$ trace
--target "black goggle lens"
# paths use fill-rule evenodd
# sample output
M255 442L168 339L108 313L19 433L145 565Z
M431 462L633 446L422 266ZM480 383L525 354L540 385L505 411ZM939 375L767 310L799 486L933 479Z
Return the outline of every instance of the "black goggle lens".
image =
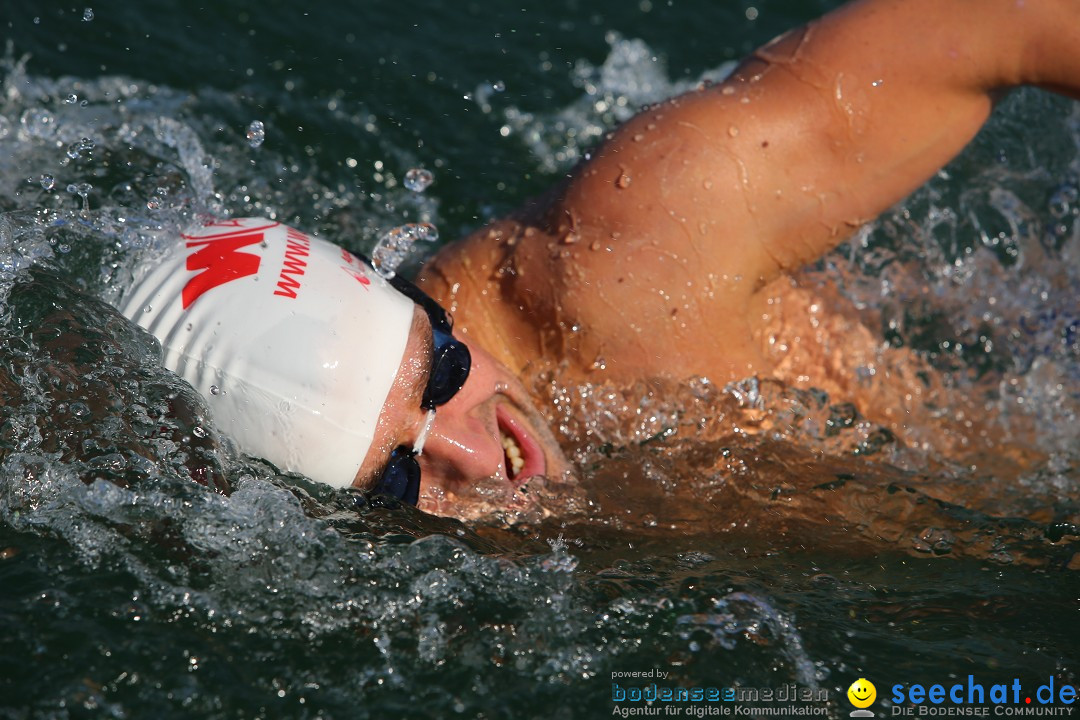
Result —
M450 401L463 386L467 379L471 368L471 355L467 347L447 333L434 329L435 348L429 381L422 400L422 408L431 409Z
M377 494L387 495L414 506L418 503L421 475L420 467L413 451L405 446L400 446L393 451L387 465L373 490Z

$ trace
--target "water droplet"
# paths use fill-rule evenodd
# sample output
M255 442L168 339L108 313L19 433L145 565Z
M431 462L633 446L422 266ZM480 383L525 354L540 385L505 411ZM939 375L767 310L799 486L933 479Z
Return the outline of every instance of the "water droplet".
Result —
M150 313L154 310L153 309L152 305L146 305L143 309L144 314L145 313Z
M195 426L192 430L192 435L198 438L204 438L208 436L207 431L200 426Z
M65 99L65 104L74 104L78 102L78 96L73 93L68 95Z
M433 224L424 222L426 223L419 223L417 226L416 232L418 239L428 242L437 242L439 235L437 228Z
M733 138L738 136L739 132L738 127L731 125L727 131L729 136Z
M55 185L55 179L52 175L46 174L42 174L39 181L42 188L48 191L54 190Z
M209 389L211 394L215 396L222 394L222 390L216 385L211 385Z
M150 197L152 198L148 199L146 205L149 210L158 210L161 206L161 202L159 198L155 197Z
M72 159L77 159L81 157L82 153L91 150L95 147L95 143L88 138L84 137L79 140L79 141L69 144L66 150L67 156Z
M82 18L84 22L91 22L94 18L94 12L92 8L88 7L84 9Z
M265 139L265 126L263 122L259 120L254 120L249 125L246 132L246 137L251 148L257 148L261 146Z
M67 192L79 196L82 200L84 210L88 209L88 196L94 187L89 183L80 183L78 184L70 184L66 187Z
M406 188L414 192L423 192L432 184L434 177L430 171L422 168L412 168L406 172L403 182Z
M499 79L492 84L492 89L496 92L500 93L505 91L505 83Z
M616 180L615 184L617 188L621 189L625 189L631 185L632 179L630 175L623 171Z

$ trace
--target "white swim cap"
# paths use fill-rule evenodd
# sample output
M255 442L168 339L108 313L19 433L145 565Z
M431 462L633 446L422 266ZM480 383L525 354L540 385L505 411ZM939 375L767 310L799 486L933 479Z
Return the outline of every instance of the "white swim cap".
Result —
M180 375L205 397L217 426L236 440L241 451L338 488L352 483L372 443L380 413L402 361L413 318L414 303L393 288L362 261L341 248L267 219L240 219L212 223L187 236L126 293L120 311L158 338L164 349L164 365Z

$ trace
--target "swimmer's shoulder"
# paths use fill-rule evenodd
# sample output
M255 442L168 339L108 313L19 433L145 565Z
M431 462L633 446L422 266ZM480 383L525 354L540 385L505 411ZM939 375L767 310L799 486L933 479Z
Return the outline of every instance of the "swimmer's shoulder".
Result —
M599 238L595 232L560 222L558 196L551 196L548 204L497 222L444 249L423 268L418 282L453 313L456 329L466 341L478 342L520 376L553 366L565 380L632 382L651 376L685 377L704 374L724 381L761 371L761 358L745 313L747 302L739 278L701 272L694 262L659 249L647 233Z

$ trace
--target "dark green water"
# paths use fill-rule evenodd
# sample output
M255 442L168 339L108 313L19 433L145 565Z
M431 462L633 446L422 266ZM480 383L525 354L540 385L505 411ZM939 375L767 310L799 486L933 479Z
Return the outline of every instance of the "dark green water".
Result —
M662 669L673 687L779 688L791 683L828 692L827 715L847 716L846 687L864 675L885 699L894 683L946 683L973 673L982 683L1080 684L1080 582L1077 578L1080 376L1078 192L1080 116L1074 105L1026 90L1010 99L972 148L939 177L804 277L874 315L883 342L915 348L941 380L934 417L953 419L955 397L976 395L1006 437L1025 443L1036 458L1017 470L1011 451L991 444L971 463L946 459L933 442L946 431L931 423L908 445L862 419L859 409L771 383L640 388L551 388L547 410L579 462L580 483L565 494L542 495L523 516L466 524L329 492L236 454L208 422L202 401L157 364L156 347L108 308L138 263L169 242L194 213L269 214L362 251L393 225L426 217L450 240L549 186L608 127L643 103L666 97L832 3L651 2L262 4L118 2L73 6L16 1L0 7L0 27L11 42L0 110L0 717L591 718L612 714L612 674ZM431 168L437 182L421 196L400 186L405 171ZM235 489L228 499L190 481L193 469ZM253 119L265 123L265 142L253 149L244 136Z

